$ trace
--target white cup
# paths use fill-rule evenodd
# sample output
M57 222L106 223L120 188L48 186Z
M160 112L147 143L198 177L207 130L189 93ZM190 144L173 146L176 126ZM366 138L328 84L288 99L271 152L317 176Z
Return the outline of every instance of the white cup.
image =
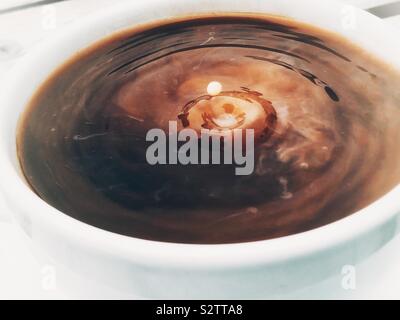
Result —
M323 227L299 234L271 240L237 244L209 245L191 245L155 242L128 237L102 230L76 220L58 211L39 198L27 185L20 171L15 147L17 120L38 87L54 69L79 50L115 31L141 23L181 15L210 12L246 12L267 13L291 17L341 34L377 56L400 69L400 47L393 42L398 35L381 20L363 11L333 1L297 0L175 0L172 4L170 0L149 2L125 1L70 26L33 51L9 74L0 92L0 186L6 201L17 222L36 245L48 252L51 256L67 267L83 275L140 297L149 298L266 298L291 292L317 282L339 272L344 265L353 265L371 254L393 238L398 230L398 214L400 210L400 188L398 187L368 207L346 218ZM349 16L354 24L347 24Z

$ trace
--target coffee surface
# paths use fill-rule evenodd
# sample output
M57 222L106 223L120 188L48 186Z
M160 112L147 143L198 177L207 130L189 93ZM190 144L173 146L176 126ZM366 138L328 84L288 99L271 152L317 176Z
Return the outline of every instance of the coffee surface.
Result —
M23 115L17 139L20 162L27 181L35 192L48 203L71 217L100 228L128 236L168 242L210 244L243 242L268 239L294 234L322 226L345 217L369 205L396 186L400 179L400 91L400 76L397 72L339 36L289 19L265 16L241 15L208 16L165 21L138 27L112 36L79 53L53 74L40 88ZM255 169L250 176L236 176L233 165L150 165L146 159L146 151L151 143L146 141L146 133L154 127L168 131L169 121L178 121L178 131L190 125L187 106L206 94L207 87L212 80L221 83L224 91L231 99L257 96L261 105L269 104L268 132L255 144Z

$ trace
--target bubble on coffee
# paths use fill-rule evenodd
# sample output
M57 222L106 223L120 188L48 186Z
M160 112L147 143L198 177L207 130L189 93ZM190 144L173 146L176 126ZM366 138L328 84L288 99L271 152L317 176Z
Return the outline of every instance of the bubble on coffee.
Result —
M235 243L270 239L307 231L341 219L356 212L377 200L397 185L400 178L400 150L398 146L400 135L400 77L397 71L340 36L327 31L285 18L245 14L223 14L162 21L132 28L104 39L77 54L52 74L40 88L25 111L18 133L18 149L21 166L27 181L38 196L63 213L88 224L123 235L158 241L205 244ZM178 132L186 128L225 130L250 127L255 132L254 171L249 175L237 176L233 164L211 165L150 165L146 159L146 133L154 127L168 131L169 121L178 121Z

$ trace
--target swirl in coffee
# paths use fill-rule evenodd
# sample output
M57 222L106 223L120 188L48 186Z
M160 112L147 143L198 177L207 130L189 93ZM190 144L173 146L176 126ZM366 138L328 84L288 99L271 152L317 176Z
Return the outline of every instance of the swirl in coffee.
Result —
M17 139L20 162L27 181L38 196L63 213L88 224L123 235L158 241L204 244L235 243L270 239L307 231L349 216L377 200L397 185L400 179L400 73L342 37L327 31L285 18L250 14L214 14L207 16L188 17L142 25L110 36L78 53L52 74L40 88L23 115ZM199 134L205 129L226 142L226 134L238 129L252 129L254 134L254 170L249 174L237 175L235 163L184 164L180 163L150 163L145 155L152 143L145 138L151 129L160 129L167 133L171 122L175 122L177 134L188 128ZM176 153L185 141L176 141ZM199 138L198 150L204 150ZM224 152L225 145L221 143L219 151Z

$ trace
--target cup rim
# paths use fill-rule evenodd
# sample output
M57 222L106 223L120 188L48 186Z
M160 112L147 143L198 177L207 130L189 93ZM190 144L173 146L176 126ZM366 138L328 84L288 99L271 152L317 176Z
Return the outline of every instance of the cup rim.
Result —
M22 207L30 215L32 220L44 230L68 239L76 244L144 265L150 265L155 263L178 268L189 266L193 268L207 268L211 265L216 268L251 266L287 260L325 250L345 243L362 235L383 224L400 212L400 189L399 185L387 194L365 208L347 217L321 227L304 232L275 239L229 244L186 244L152 241L121 235L92 226L72 218L52 207L34 193L26 184L13 163L13 159L16 155L15 141L7 141L3 137L0 141L0 167L2 171L0 186L9 201ZM0 109L0 132L8 133L7 124L11 106L18 104L18 93L17 86L27 79L26 75L33 74L42 60L45 53L49 55L54 47L62 47L61 42L76 38L84 30L92 29L102 21L122 15L128 11L135 11L137 15L144 14L156 6L157 15L163 15L162 11L172 4L167 0L155 0L151 2L141 3L126 1L122 2L113 7L95 13L83 21L66 27L59 33L36 48L20 62L9 76L3 87L3 92L0 96L0 105L8 106ZM327 0L322 3L311 0L283 0L267 2L249 0L245 4L262 13L272 8L268 13L288 13L287 16L309 23L314 13L304 14L305 10L299 9L300 14L291 14L295 7L309 8L312 4L315 12L329 13L338 19L343 6L351 8L362 23L362 27L367 31L376 28L391 34L391 28L380 19L371 15L364 11L335 1ZM244 6L230 0L203 0L202 4L225 6L229 4L228 8ZM197 0L178 0L173 4L177 8L195 8ZM390 62L400 67L400 58L395 58L395 54L377 53ZM100 40L108 32L106 27L91 37ZM37 84L31 82L25 92L36 92ZM351 38L354 32L343 30L342 35ZM312 23L322 28L329 29L327 23ZM49 73L43 71L39 84L46 79ZM370 37L370 48L375 47L374 37ZM58 67L66 59L59 57ZM390 48L388 40L385 48ZM117 31L122 28L111 27ZM181 15L184 10L178 10ZM333 21L331 15L329 24ZM400 52L398 46L395 51ZM13 136L15 140L15 126ZM76 46L75 52L80 49Z

